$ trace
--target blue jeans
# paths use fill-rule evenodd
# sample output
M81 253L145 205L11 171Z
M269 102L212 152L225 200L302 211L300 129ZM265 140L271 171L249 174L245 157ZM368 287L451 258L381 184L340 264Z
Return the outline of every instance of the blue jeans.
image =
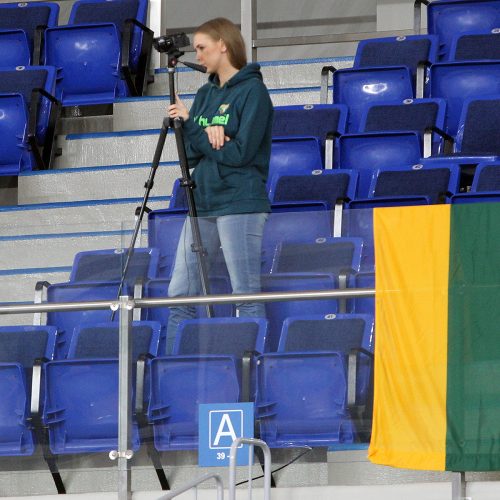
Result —
M268 217L268 213L250 213L204 218L198 218L202 243L207 252L207 258L209 266L221 246L231 282L233 294L253 293L260 292L261 254L263 232L265 223ZM188 217L181 233L171 280L168 292L169 297L188 296L201 296L201 282L199 273L196 253L191 250L192 238L191 222ZM171 352L177 329L180 322L187 319L192 319L196 317L196 309L192 306L170 307L170 312L167 329L167 355ZM265 306L261 303L236 303L236 309L238 317L265 317Z

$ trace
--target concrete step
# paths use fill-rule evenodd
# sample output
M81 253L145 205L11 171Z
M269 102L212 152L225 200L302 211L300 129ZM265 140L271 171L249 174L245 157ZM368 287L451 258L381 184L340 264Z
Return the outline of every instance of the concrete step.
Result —
M79 168L71 169L33 172L21 175L18 180L19 184L18 196L19 204L50 203L59 202L71 202L93 200L135 198L143 198L145 191L144 185L150 175L150 163L119 165L93 168ZM173 182L182 175L177 163L169 163L159 165L155 177L155 183L151 192L151 197L156 198L171 195Z
M113 124L114 131L154 129L161 127L162 121L165 116L169 100L169 96L156 96L152 97L130 98L117 100L114 105ZM297 104L310 104L319 103L319 87L305 87L271 91L270 95L274 105L277 106ZM194 94L183 94L181 97L188 107L190 107L194 98Z
M354 57L335 57L333 58L307 59L293 60L271 61L260 62L264 81L269 89L277 89L299 87L319 86L321 79L321 67L331 65L338 69L352 67ZM179 66L176 73L176 87L180 93L195 93L207 80L207 75ZM155 69L155 82L148 87L148 95L165 95L169 93L167 72L165 68Z
M85 226L79 228L81 232L71 233L6 236L0 236L0 270L10 270L32 268L63 267L72 265L75 254L82 251L117 248L128 248L132 233L132 229L123 229L120 223L109 223L100 231L85 231ZM147 242L146 230L141 234Z
M153 158L159 137L159 129L149 127L160 127L165 114L167 99L149 98L141 98L136 100L126 101L116 105L116 127L126 130L112 133L104 133L69 135L59 138L59 145L62 149L62 155L55 160L55 169L94 166L117 165L124 165L136 163L146 163ZM278 91L271 94L274 104L278 105L308 103L319 103L319 88L302 90ZM177 161L177 153L174 135L169 131L163 150L161 162ZM132 130L133 127L144 127L139 130ZM120 105L125 107L120 111ZM192 102L187 100L188 105Z
M0 271L0 303L10 303L14 302L25 303L33 303L34 297L35 286L38 281L47 281L51 283L59 283L69 280L70 268L66 266L54 268L35 268L7 270ZM9 315L0 315L0 326L19 325L28 325L33 323L33 314L11 314Z

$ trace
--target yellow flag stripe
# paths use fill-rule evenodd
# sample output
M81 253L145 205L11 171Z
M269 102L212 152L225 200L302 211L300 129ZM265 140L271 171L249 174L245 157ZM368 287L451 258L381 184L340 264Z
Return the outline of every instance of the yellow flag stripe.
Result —
M374 463L414 469L444 470L446 450L446 407L449 250L450 246L450 207L446 205L385 208L374 210L375 259L376 265L376 347L373 431L368 457Z

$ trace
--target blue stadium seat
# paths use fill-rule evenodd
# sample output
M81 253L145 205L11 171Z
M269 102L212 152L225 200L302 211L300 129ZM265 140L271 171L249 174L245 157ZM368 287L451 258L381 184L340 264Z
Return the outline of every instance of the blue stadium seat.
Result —
M471 192L459 193L453 196L451 201L456 204L486 202L496 202L500 201L500 163L482 163L477 166L470 191Z
M419 66L423 64L423 69L430 64L437 62L439 49L439 40L437 36L431 35L414 35L410 36L405 36L391 37L363 40L359 42L353 67L358 68L397 67L403 66L408 67L411 73L415 85ZM420 76L423 85L424 72Z
M450 57L450 61L467 61L490 60L500 60L500 33L498 27L489 33L481 32L475 32L463 33L454 37L451 48Z
M496 0L475 0L471 1L457 0L440 0L430 2L427 8L427 19L428 33L438 35L441 45L440 52L440 56L443 61L448 59L451 48L453 37L462 33L466 33L472 30L478 31L487 32L500 26L500 1Z
M32 371L35 361L43 359L48 360L53 358L56 340L56 327L8 326L0 328L0 392L2 396L0 406L0 456L13 456L32 455L34 451L36 442L30 411L31 403L31 391Z
M354 198L356 193L358 176L357 172L353 171L338 169L332 170L314 170L308 173L282 174L275 175L270 181L270 186L269 197L272 203L276 203L286 201L321 201L327 203L332 207L340 200L347 201Z
M373 172L380 167L403 165L412 165L418 163L422 155L422 145L419 133L415 132L394 132L390 134L383 132L372 132L359 135L346 135L341 137L339 141L339 164L341 168L357 170L359 174L357 197L367 197Z
M71 340L75 327L86 324L92 324L110 321L111 317L111 310L93 310L65 312L61 311L47 313L47 324L56 326L58 331L58 343L56 351L56 358L61 359L65 358L68 352ZM51 284L47 289L47 303L64 302L96 301L103 300L113 300L117 299L119 284L118 282L100 283L67 283ZM125 285L123 292L125 294L127 290L127 286ZM115 315L115 320L118 321L118 315Z
M204 403L235 403L241 400L245 392L242 362L243 354L251 352L262 352L264 348L267 322L263 319L243 318L222 318L193 321L186 321L180 324L172 356L157 358L151 361L151 395L149 416L154 428L155 447L160 451L186 449L194 449L198 447L198 405ZM247 390L248 396L253 392Z
M46 32L45 63L56 66L60 69L57 90L57 96L65 106L107 104L113 102L116 97L132 95L142 95L147 83L147 71L153 34L145 25L147 14L147 0L116 0L110 1L88 0L80 0L74 3L68 26L48 29Z
M40 52L43 42L44 32L46 28L57 26L59 11L59 5L54 2L24 2L22 3L10 3L0 4L0 32L11 32L11 36L4 36L0 33L0 66L7 67L13 67L21 65L26 66L30 64L40 65ZM17 31L15 36L13 30Z
M98 282L109 282L121 280L124 267L128 252L128 249L114 249L79 252L75 256L69 281L73 283ZM159 253L158 249L152 248L136 248L133 253L127 271L126 280L133 285L139 279L144 280L158 278L159 258Z
M29 66L31 62L31 57L28 39L25 32L22 30L10 30L0 29L0 68L11 68L19 66Z
M272 274L291 273L324 273L331 274L337 277L341 275L359 271L363 245L362 239L358 238L318 238L313 241L286 241L279 243L276 249L271 272Z
M158 276L162 278L170 278L174 263L179 239L186 218L187 212L185 209L170 209L165 209L152 211L148 216L148 246L158 248L160 252L160 261L159 265Z
M325 168L332 168L333 152L334 143L339 136L345 133L347 120L348 111L347 107L342 105L302 105L280 106L275 107L273 129L273 137L311 136L316 138L320 141L323 153Z
M457 134L464 101L468 98L500 94L500 62L463 62L434 64L430 70L430 80L429 85L431 98L444 98L447 103L446 132L454 138Z
M330 206L321 202L285 202L272 205L272 212L269 217L264 228L262 247L262 273L269 273L277 244L282 241L302 239L308 241L323 237L328 237L332 235L332 226L330 210Z
M89 326L76 329L69 354L73 359L60 360L47 363L43 420L48 427L50 448L53 454L87 453L92 452L108 452L118 447L118 326L107 324ZM134 362L139 354L157 355L160 330L159 324L138 322L132 325L132 349ZM137 450L140 444L137 424L133 422L132 449Z
M18 101L14 108L4 110L15 121L17 129L24 121L24 130L17 134L16 147L18 151L17 159L10 154L10 161L3 160L0 163L6 165L3 170L4 175L14 175L24 170L30 170L34 168L49 168L55 153L54 140L56 123L59 115L60 107L54 96L56 81L56 75L55 68L38 66L28 67L21 66L14 69L0 70L0 95L21 94L24 100L24 107ZM10 106L11 102L7 99L3 101L5 106ZM7 146L13 154L12 141ZM7 129L12 126L8 124L1 124Z
M434 165L430 163L425 165L420 163L412 166L391 167L381 168L374 172L368 198L355 200L349 204L349 208L372 208L386 206L431 204L448 202L451 196L458 192L460 180L460 169L458 165Z
M269 169L269 179L279 173L290 173L299 172L304 173L313 170L323 168L322 154L320 141L316 138L310 137L284 137L280 138L273 138L272 142L271 155Z
M359 132L362 113L367 104L373 104L385 101L402 101L409 98L414 98L414 93L411 74L409 68L378 68L374 70L368 69L344 69L335 71L333 77L333 104L343 104L349 107L347 131L354 133Z
M320 314L324 315L335 314L338 312L338 304L337 300L331 299L323 300L310 300L304 301L266 302L266 313L269 323L268 346L267 350L273 352L277 350L283 323L286 318L307 314ZM264 292L303 291L312 290L329 290L338 288L338 280L332 274L312 274L300 273L290 274L283 274L263 275L261 279L263 293Z
M155 321L161 324L162 329L161 338L162 339L160 351L160 355L170 354L172 346L166 346L166 331L170 309L167 307L149 308L143 312L143 317L151 321ZM144 291L144 298L164 298L168 296L169 279L156 279L147 282ZM229 294L232 292L229 278L225 276L219 277L210 276L209 282L211 295ZM234 306L230 304L214 305L214 313L216 317L229 317L234 315ZM196 306L196 313L199 318L206 318L206 308L203 306Z
M0 115L5 118L0 121L0 175L17 175L24 170L31 169L30 157L27 148L25 133L26 125L28 121L28 113L25 101L21 94L0 94Z
M304 315L285 321L278 352L258 357L258 390L256 404L256 415L260 423L260 436L272 447L325 446L340 442L353 442L356 431L357 415L349 410L366 403L370 383L371 355L373 348L373 317L360 315L341 315L329 317ZM352 371L356 373L356 380L352 382L352 395L348 390L348 365L354 357L356 364Z

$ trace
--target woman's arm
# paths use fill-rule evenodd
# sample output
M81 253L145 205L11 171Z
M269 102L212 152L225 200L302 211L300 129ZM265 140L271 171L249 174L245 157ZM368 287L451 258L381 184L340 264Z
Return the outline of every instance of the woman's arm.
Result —
M232 166L245 166L251 161L258 151L266 131L269 117L273 110L272 104L267 91L264 85L259 85L250 90L247 96L241 112L240 125L235 137L225 143L221 149L214 149L210 143L207 133L190 118L184 122L184 129L195 150L220 163Z

